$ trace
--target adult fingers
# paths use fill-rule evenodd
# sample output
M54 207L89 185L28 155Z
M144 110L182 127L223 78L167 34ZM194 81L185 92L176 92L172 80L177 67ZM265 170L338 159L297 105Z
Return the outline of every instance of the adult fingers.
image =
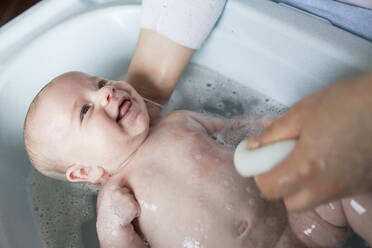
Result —
M270 171L266 173L259 175L255 176L255 180L261 192L266 198L271 199L277 199L288 196L303 188L306 183L311 180L315 177L319 176L319 168L310 160L306 160L306 147L299 142L295 148L289 156L281 163Z
M296 113L290 111L275 121L266 129L262 132L259 136L248 139L246 141L248 149L253 149L272 143L282 140L290 139L295 138L299 135L300 129L301 127L297 116L296 118Z
M256 120L256 124L261 128L265 129L269 127L269 126L277 119L273 117L269 117L265 116L266 117L262 117Z
M329 186L321 183L312 182L305 187L291 195L285 197L284 202L286 206L289 211L299 211L308 210L316 207L321 204L329 202L338 198L339 190Z

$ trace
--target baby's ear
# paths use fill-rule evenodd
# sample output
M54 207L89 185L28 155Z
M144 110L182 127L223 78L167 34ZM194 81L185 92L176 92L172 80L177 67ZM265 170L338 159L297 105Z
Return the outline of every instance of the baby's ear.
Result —
M77 165L73 165L69 167L68 167L66 171L66 176L69 181L74 182L85 182L98 183L100 178L101 178L106 174L104 168L97 166L92 166L92 167Z

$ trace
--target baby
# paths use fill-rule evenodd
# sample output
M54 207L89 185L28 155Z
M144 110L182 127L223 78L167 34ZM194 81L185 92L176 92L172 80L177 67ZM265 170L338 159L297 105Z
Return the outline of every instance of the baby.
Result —
M236 120L209 117L188 111L176 111L163 117L151 127L144 99L127 83L111 81L77 72L71 72L59 76L41 90L31 105L26 118L24 132L25 146L31 161L38 170L45 175L76 182L89 182L97 184L107 180L98 197L97 230L101 247L183 247L187 248L228 247L280 248L297 247L338 247L346 239L347 222L371 244L372 240L368 233L372 228L372 198L371 194L331 203L305 213L287 214L283 202L270 202L261 198L253 180L240 177L233 168L233 149L219 143L213 137L218 133L228 133L238 129L251 128Z

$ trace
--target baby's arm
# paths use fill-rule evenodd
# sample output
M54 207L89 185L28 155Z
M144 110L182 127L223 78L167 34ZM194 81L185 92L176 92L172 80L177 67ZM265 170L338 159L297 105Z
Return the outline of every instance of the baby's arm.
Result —
M140 208L133 195L127 188L122 188L111 185L102 189L99 194L97 204L97 211L98 213L96 226L101 248L119 248L126 247L130 248L145 247L145 243L135 231L133 226L131 223L135 218L139 216Z

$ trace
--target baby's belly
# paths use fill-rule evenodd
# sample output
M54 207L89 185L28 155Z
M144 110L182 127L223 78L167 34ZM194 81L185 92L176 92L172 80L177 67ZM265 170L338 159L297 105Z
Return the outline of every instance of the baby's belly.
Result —
M152 247L184 247L197 248L202 247L206 248L211 247L274 247L278 241L287 225L287 217L284 205L280 202L269 202L261 198L253 180L244 179L238 176L233 169L214 164L217 168L207 171L190 171L177 174L163 172L157 173L146 171L142 176L141 185L137 185L135 192L138 201L141 207L141 215L138 220L139 227Z

